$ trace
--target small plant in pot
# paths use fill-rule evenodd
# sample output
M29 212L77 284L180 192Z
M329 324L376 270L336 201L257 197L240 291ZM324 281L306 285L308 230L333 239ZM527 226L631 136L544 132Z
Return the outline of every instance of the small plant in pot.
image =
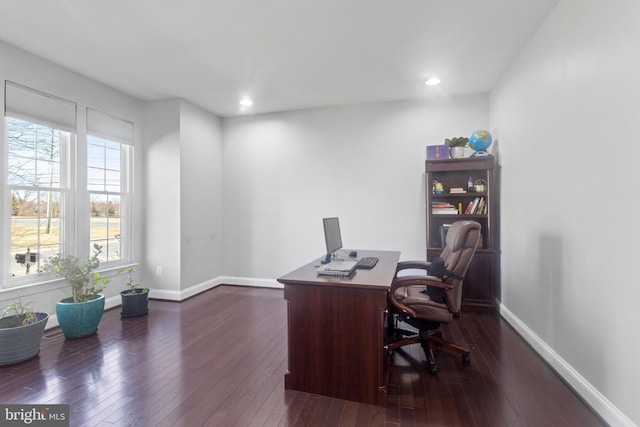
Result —
M71 288L72 296L63 299L56 304L56 313L58 322L66 338L78 338L94 334L103 315L105 303L105 298L102 292L109 281L96 271L100 264L99 257L102 251L102 246L94 244L93 254L89 257L81 258L71 255L63 256L59 255L47 259L44 270L53 271L57 275L64 278Z
M470 138L464 137L455 137L453 138L449 138L445 139L445 145L449 146L450 158L460 158L464 157L464 150L468 143Z
M119 269L117 274L128 273L127 289L121 292L122 306L121 317L136 317L148 314L148 299L149 289L145 287L141 287L134 281L133 277L134 267Z
M6 306L2 311L0 318L0 366L12 364L24 361L33 358L39 353L41 341L46 324L48 320L48 313L34 312L30 307L31 302L23 304L18 297L18 300Z

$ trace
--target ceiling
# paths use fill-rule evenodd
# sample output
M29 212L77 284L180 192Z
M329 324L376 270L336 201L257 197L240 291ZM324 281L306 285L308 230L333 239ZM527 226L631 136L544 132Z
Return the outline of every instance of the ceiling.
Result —
M0 16L0 39L141 99L183 98L222 117L298 109L483 92L488 91L559 0L302 0L52 0L30 1L3 1ZM423 82L431 76L438 76L443 82L433 88ZM241 97L251 97L255 104L249 108L239 106Z

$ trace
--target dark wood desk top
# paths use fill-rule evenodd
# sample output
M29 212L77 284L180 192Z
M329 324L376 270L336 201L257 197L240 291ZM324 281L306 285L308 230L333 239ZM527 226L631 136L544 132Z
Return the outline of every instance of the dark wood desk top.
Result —
M400 251L357 250L358 254L357 260L363 257L377 257L380 261L371 269L358 269L349 277L342 277L318 275L317 271L321 264L320 262L324 257L319 258L277 279L278 282L285 284L325 285L351 287L376 288L389 288L394 278L400 255ZM346 254L350 251L346 249Z

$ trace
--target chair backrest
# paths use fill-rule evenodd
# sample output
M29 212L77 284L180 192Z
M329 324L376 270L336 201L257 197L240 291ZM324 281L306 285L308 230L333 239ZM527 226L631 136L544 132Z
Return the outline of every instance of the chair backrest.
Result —
M440 256L444 261L446 269L457 276L464 278L477 248L481 233L481 227L479 223L475 221L465 220L454 222L450 227L447 233L446 240L446 244ZM450 276L445 281L454 285L451 289L445 290L446 297L446 301L449 311L453 313L458 313L461 307L462 291L462 279Z

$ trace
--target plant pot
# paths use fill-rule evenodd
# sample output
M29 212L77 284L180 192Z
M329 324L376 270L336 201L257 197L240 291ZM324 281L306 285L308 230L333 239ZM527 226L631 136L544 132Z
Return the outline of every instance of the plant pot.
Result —
M95 333L104 311L105 301L104 295L98 294L96 298L92 300L84 302L73 302L73 297L65 298L56 304L56 313L59 324L66 338L79 338L91 335Z
M49 317L47 313L41 313L36 313L36 322L22 326L22 318L15 316L10 316L0 319L0 366L12 364L27 360L33 358L39 353L42 336Z
M455 159L463 158L464 157L465 147L461 147L460 146L456 147L451 147L449 148L449 152L450 158Z
M148 290L140 289L136 289L134 293L127 291L121 291L122 306L121 317L136 317L148 314Z

